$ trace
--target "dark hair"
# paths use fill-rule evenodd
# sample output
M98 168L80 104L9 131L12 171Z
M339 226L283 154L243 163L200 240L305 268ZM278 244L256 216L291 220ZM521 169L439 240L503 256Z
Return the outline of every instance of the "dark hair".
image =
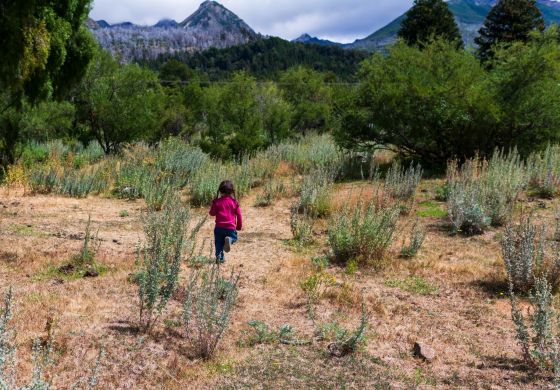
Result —
M217 198L221 195L219 194L226 195L230 195L234 197L235 199L235 191L234 184L229 180L225 180L220 183L217 194L216 198Z

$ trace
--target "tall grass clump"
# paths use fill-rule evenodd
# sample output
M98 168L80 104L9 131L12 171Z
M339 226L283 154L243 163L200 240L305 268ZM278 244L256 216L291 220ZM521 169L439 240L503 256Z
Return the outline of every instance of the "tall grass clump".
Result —
M560 388L560 331L559 314L554 308L553 302L552 287L544 276L540 276L535 280L535 284L529 297L529 310L521 309L511 283L509 293L512 312L512 319L516 328L516 337L519 345L522 349L524 359L527 363L540 370L552 370L554 374L554 381L556 388Z
M352 210L346 205L342 211L333 215L330 221L328 232L328 242L332 251L335 261L345 264L350 261L380 266L383 258L393 239L400 212L399 207L377 207L372 203L366 204L360 203Z
M525 293L529 292L534 286L536 280L540 277L546 278L549 282L552 288L556 291L560 284L560 244L556 242L551 243L546 240L544 226L540 227L533 224L528 217L517 226L511 225L507 227L502 240L502 252L507 273L508 279L515 290Z
M180 140L173 138L162 142L157 152L156 163L157 169L161 171L166 172L174 176L176 184L181 187L185 187L194 173L203 167L210 159L208 155L203 152L200 148L192 146Z
M385 191L393 198L405 202L413 200L418 186L422 178L423 171L420 165L415 166L412 164L407 168L403 167L400 162L397 161L392 164L387 173L385 181Z
M155 325L177 287L181 265L183 258L183 250L186 244L186 234L190 218L189 210L183 206L177 198L172 198L163 208L161 212L150 210L144 219L144 229L146 237L146 244L139 250L137 262L140 268L138 276L139 288L139 319L143 330L148 331Z
M228 279L224 279L221 275L220 269L217 265L213 265L208 268L194 271L186 287L186 295L183 307L183 325L186 331L187 337L192 343L196 356L207 359L213 356L229 325L231 314L237 299L239 275L232 273Z
M527 166L530 189L537 195L542 198L552 198L556 196L560 187L560 145L550 145L542 152L537 152L530 155L527 162Z
M500 151L496 151L490 161L482 160L477 157L466 161L460 168L456 161L450 163L448 167L447 194L447 200L449 212L455 231L460 231L468 235L479 234L484 232L488 226L501 226L507 223L511 216L515 202L526 183L526 178L524 166L516 150L506 154Z

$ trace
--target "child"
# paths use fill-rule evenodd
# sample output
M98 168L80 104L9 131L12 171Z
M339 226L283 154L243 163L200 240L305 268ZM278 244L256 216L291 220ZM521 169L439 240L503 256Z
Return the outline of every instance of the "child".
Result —
M242 230L242 216L239 204L236 199L234 186L231 181L227 180L220 184L217 195L212 204L209 214L217 218L214 232L215 238L216 260L218 264L224 263L224 252L228 253L231 249L231 245L237 241L237 231Z

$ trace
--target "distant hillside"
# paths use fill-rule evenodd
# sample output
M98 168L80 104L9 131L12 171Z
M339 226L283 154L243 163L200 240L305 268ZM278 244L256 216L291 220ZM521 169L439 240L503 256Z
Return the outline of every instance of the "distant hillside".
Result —
M471 46L489 11L496 2L496 0L450 0L448 4L455 17L466 45ZM405 15L401 15L386 26L365 38L344 46L345 48L354 49L364 49L370 51L376 50L394 42ZM560 23L560 3L550 0L537 0L538 5L545 18L547 24Z
M243 20L220 4L214 1L204 1L196 12L180 23L172 20L162 20L154 26L140 26L127 22L111 25L106 22L88 20L87 24L102 47L108 50L122 61L127 62L135 58L154 59L163 54L187 51L193 52L213 48L224 48L247 43L258 39L259 35L250 28Z
M341 46L343 45L339 43L317 38L318 37L313 37L308 34L304 34L299 37L293 40L292 42L296 42L310 44L315 44L323 46Z
M152 68L157 69L170 59L175 59L202 73L207 74L211 80L221 80L230 76L232 72L244 70L260 79L273 79L282 71L294 66L303 65L324 72L331 72L341 80L349 80L353 78L360 64L368 55L364 51L345 50L339 47L291 42L278 38L265 38L248 44L222 49L213 48L202 52L191 53L187 52L161 55L155 60L151 60L144 63Z

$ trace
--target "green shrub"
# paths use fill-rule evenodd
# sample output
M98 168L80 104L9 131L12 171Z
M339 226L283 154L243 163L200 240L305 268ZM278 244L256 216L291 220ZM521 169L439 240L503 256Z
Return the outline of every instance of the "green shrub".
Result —
M560 246L556 243L551 244L546 240L544 227L538 227L532 223L530 219L526 219L518 226L508 225L502 239L502 252L509 280L515 290L526 293L530 291L534 286L536 279L542 276L548 280L552 288L556 291L560 283Z
M245 344L250 347L261 344L271 344L278 343L290 345L298 345L307 344L310 342L306 341L298 340L295 334L293 327L289 324L282 325L277 331L271 330L267 324L261 321L256 320L252 320L247 323L253 332L248 338Z
M263 193L258 195L255 202L255 207L266 207L272 205L274 201L279 199L285 195L287 191L286 187L282 181L278 180L273 180L266 183L264 189Z
M186 234L190 218L189 210L180 204L179 199L170 199L161 212L150 210L144 220L144 227L146 238L146 242L138 254L137 262L139 266L139 315L140 323L144 331L148 331L155 325L177 287L186 241Z
M183 322L188 339L192 342L197 356L207 359L212 357L229 324L231 314L237 298L239 276L232 273L229 279L222 279L219 266L213 265L209 268L193 271L186 288L186 296L184 301Z
M352 212L347 205L340 213L334 214L330 221L328 232L328 241L336 261L344 264L351 260L356 260L361 263L371 263L375 265L380 265L379 261L383 259L385 253L392 242L400 212L399 207L378 208L372 203L365 205L360 202Z

